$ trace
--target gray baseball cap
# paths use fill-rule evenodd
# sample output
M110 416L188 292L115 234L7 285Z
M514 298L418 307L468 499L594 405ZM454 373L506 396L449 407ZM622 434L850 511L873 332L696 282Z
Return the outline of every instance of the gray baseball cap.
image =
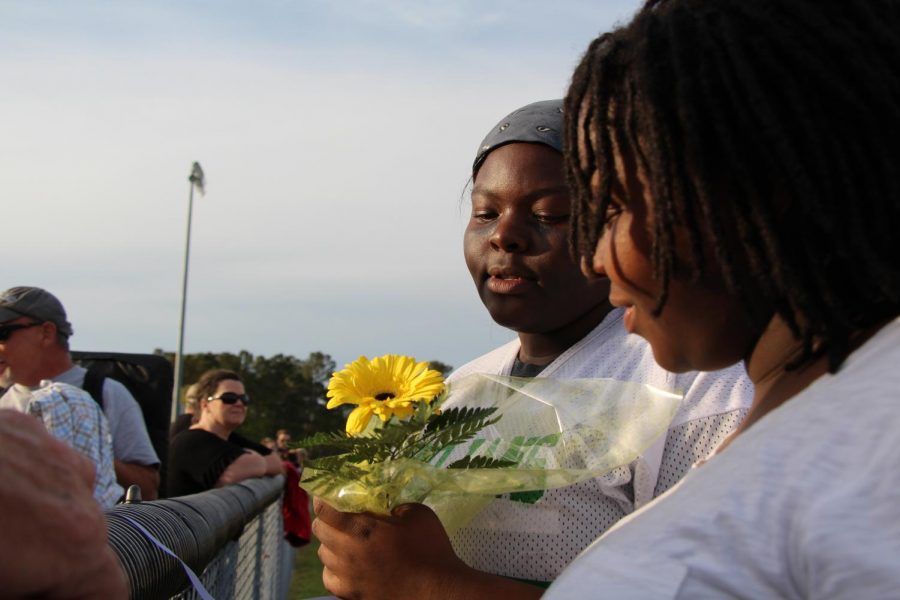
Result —
M68 321L64 307L54 295L40 288L25 286L17 286L0 293L0 323L2 323L25 316L56 324L57 332L66 337L72 336L73 331L72 326Z
M520 108L501 119L487 135L479 146L473 165L472 175L476 175L481 165L489 153L499 147L513 142L527 142L543 144L563 153L563 99L536 102Z

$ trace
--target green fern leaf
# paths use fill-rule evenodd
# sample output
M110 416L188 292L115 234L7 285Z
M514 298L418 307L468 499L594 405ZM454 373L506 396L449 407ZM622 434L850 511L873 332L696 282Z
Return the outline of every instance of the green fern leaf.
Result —
M503 460L485 456L466 456L454 462L447 466L448 469L463 469L486 468L506 468L515 466L517 463L514 461Z

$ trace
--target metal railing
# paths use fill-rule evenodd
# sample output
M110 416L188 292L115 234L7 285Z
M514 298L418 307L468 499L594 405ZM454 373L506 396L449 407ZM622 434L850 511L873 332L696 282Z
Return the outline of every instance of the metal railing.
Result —
M129 578L131 600L151 600L171 598L199 598L179 560L169 555L142 532L142 527L193 570L215 600L280 600L286 596L290 575L292 551L283 538L281 503L284 477L278 476L247 480L237 484L194 495L149 502L118 505L106 512L110 542Z

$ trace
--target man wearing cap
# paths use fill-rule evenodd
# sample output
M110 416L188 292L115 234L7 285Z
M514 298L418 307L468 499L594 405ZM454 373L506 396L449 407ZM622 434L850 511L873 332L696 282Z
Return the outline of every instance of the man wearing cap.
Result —
M6 370L8 378L15 383L0 398L0 408L12 408L24 412L31 400L33 390L37 389L44 379L83 387L86 369L74 364L70 356L68 339L74 332L60 301L44 289L33 287L14 287L0 293L0 372ZM133 484L139 485L144 499L156 499L159 485L159 460L150 441L139 405L124 385L110 378L105 378L102 391L103 409L109 423L112 436L115 472L118 483L126 489Z

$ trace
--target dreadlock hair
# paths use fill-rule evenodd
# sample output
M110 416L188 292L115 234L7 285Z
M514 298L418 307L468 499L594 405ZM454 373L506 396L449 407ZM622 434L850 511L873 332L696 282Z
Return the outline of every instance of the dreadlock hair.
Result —
M615 174L614 152L629 151L646 178L652 226L651 264L661 287L655 311L663 311L671 279L684 266L695 281L712 266L721 273L730 292L742 297L749 316L778 313L803 343L803 352L791 369L825 353L833 373L849 353L853 332L871 328L900 313L900 248L896 242L900 215L900 2L896 0L649 0L630 23L592 41L576 70L565 100L567 177L573 193L572 249L579 256L591 258L604 229ZM675 256L674 228L687 233L691 256Z

